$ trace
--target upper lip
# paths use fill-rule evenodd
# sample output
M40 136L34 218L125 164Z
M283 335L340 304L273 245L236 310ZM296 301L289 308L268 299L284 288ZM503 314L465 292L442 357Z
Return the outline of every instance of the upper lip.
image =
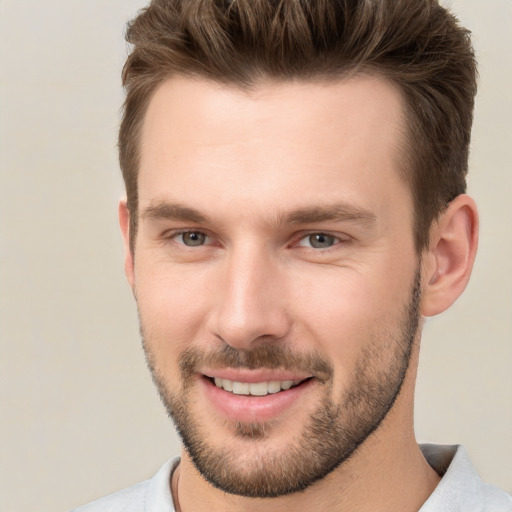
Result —
M253 383L275 381L303 381L313 376L306 374L291 371L275 369L262 369L252 370L240 368L225 368L223 369L203 369L201 373L210 378L219 378L237 382L248 383Z

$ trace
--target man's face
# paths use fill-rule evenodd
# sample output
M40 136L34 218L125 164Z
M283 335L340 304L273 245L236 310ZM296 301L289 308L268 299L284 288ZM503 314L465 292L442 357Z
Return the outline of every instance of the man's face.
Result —
M174 78L163 84L152 99L143 125L139 182L139 218L134 260L128 259L127 271L137 299L146 354L157 386L183 438L188 457L211 483L226 491L247 496L275 496L300 490L332 471L375 431L378 436L382 421L400 391L417 331L420 289L419 264L412 237L413 213L411 194L400 175L403 112L400 94L383 79L362 76L334 83L266 83L249 93L201 80Z

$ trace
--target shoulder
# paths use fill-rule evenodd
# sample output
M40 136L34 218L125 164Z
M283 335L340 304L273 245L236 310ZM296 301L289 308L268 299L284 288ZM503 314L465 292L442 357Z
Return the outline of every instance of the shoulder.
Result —
M174 510L170 486L170 481L172 473L179 463L179 456L166 462L154 476L150 479L139 483L74 509L72 512L153 512L164 510L171 512Z
M465 449L461 446L422 445L422 452L429 463L442 477L441 481L438 486L422 508L420 512L436 512L443 511L452 512L466 511L470 510L476 512L512 512L512 497L497 487L487 484L481 480L477 472L473 466Z
M139 512L144 510L144 503L149 480L135 484L132 486L104 497L82 506L72 511L73 512Z

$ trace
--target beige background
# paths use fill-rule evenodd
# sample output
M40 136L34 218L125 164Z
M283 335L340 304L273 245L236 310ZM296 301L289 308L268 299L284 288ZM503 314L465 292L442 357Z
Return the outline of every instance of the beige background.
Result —
M178 452L177 440L152 387L140 349L135 309L122 272L122 248L116 220L116 203L122 192L115 150L118 110L122 100L119 75L126 49L122 37L124 22L143 6L142 0L0 0L0 510L12 512L63 512L76 505L150 476L169 456ZM470 190L479 202L482 221L481 248L471 286L450 313L427 322L417 394L417 428L419 440L465 444L482 475L491 482L512 491L512 171L512 59L512 0L455 0L449 3L471 29L482 67L472 153Z

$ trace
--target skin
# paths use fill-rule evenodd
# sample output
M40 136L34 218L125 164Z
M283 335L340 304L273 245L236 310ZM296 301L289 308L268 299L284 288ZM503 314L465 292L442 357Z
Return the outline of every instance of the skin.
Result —
M264 83L249 92L199 79L176 77L164 82L151 100L143 127L139 181L139 226L133 254L129 247L129 213L123 200L120 205L120 222L126 245L125 271L137 301L148 355L163 388L170 393L183 387L177 365L182 353L192 346L204 352L227 345L243 352L270 343L281 344L295 353L317 353L335 369L329 396L339 404L354 378L358 364L381 333L397 333L416 273L420 270L422 293L420 312L428 317L449 307L463 291L469 277L477 245L477 211L469 196L457 197L432 227L429 250L416 254L413 237L413 207L411 193L399 173L402 157L404 122L402 97L395 87L379 77L359 76L339 82ZM182 511L280 510L377 510L410 511L419 509L440 480L420 453L413 433L413 400L420 334L418 330L409 366L399 396L384 420L347 461L303 492L271 499L248 498L225 494L203 479L185 451L173 481L173 492ZM271 433L262 441L234 437L235 423L213 406L198 374L190 387L191 411L208 443L215 448L229 447L242 469L266 454L284 453L306 424L326 390L314 381L300 396L273 416ZM310 234L327 232L333 244L326 248L312 248ZM184 244L183 231L206 234L205 243L191 247ZM383 343L378 361L383 369L392 362L393 345ZM336 204L337 215L321 219L316 213ZM256 412L249 412L255 424L265 423ZM310 217L296 215L307 209Z

